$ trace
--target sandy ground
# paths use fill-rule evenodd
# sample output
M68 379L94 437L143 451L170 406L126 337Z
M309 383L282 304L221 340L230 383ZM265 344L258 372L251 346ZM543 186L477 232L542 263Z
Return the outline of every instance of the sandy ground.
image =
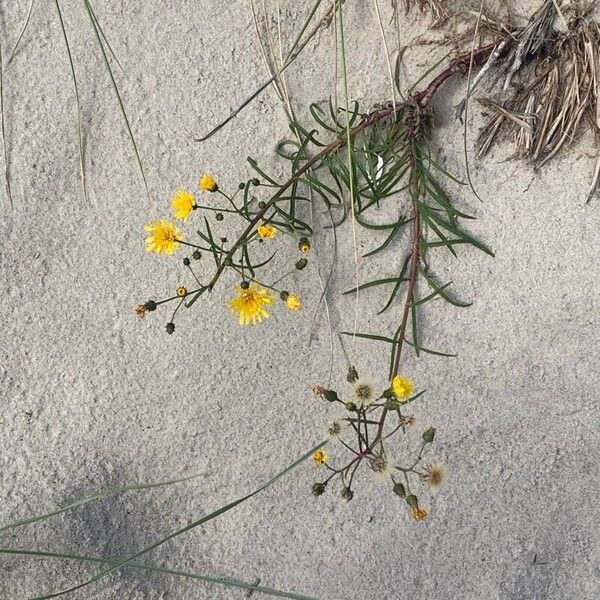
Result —
M117 76L147 170L152 202L147 199L111 85L81 3L63 3L81 85L91 206L82 201L78 176L75 107L69 68L53 2L38 2L18 55L5 71L6 131L15 208L3 203L0 230L0 393L0 524L63 505L97 489L199 473L194 482L106 499L47 521L0 535L0 546L115 557L127 555L265 481L321 439L331 413L310 395L307 384L327 382L329 347L328 328L321 314L310 346L311 319L320 294L314 263L293 281L306 309L295 315L280 310L262 327L241 330L225 305L233 280L225 279L209 300L180 316L175 336L165 335L166 311L138 321L132 306L189 282L179 259L145 254L142 227L150 218L168 215L168 197L178 186L194 186L199 172L209 168L229 190L248 175L247 154L282 175L273 147L286 135L286 116L270 90L212 140L202 145L192 141L250 92L265 75L247 2L97 2L98 16L126 72ZM147 556L147 562L199 573L231 576L328 600L482 600L592 600L600 597L598 348L599 312L597 273L600 223L598 199L585 206L583 197L592 166L584 144L536 176L528 166L511 160L508 146L472 168L482 204L463 190L457 204L478 217L469 228L496 250L495 260L468 249L456 261L436 265L441 277L455 280L457 293L475 304L462 310L435 302L425 313L425 338L429 345L459 353L454 360L406 353L403 370L428 394L414 412L420 424L439 427L433 454L450 466L451 481L429 504L431 519L415 525L390 490L363 477L352 503L342 504L333 493L316 500L307 491L319 476L308 463L261 495ZM388 99L385 63L371 1L348 2L350 94L368 107ZM72 598L231 599L247 597L245 592L167 576L125 570L74 594ZM56 560L0 557L0 598L23 599L81 581L98 569ZM327 30L310 43L302 60L289 70L289 90L302 117L309 101L325 102L333 88L332 35ZM447 86L445 100L434 103L443 132L435 140L448 167L462 174L461 126L451 117L462 88L458 83ZM386 347L359 340L347 348L360 371L372 377L385 377ZM400 307L385 318L371 316L385 297L374 292L361 296L359 327L365 331L390 331ZM15 41L29 5L21 0L1 5L1 36L5 55ZM352 247L347 229L341 237L336 289L344 290L353 279ZM377 259L360 261L361 279L382 273L397 260L399 245ZM352 328L352 299L336 300L335 329ZM298 30L304 9L283 6L287 40ZM428 48L416 53L409 79L440 53ZM337 346L333 383L344 385L343 359ZM423 28L423 22L403 27L408 40ZM298 257L283 249L278 270ZM361 251L373 248L376 241L360 238ZM331 258L325 245L320 255L325 267ZM387 24L389 3L381 3Z

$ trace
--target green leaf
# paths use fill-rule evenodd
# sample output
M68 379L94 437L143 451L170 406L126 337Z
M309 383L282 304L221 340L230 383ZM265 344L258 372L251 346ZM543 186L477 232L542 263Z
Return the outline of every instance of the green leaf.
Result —
M419 267L419 272L424 278L433 290L445 300L451 304L458 307L468 307L472 305L472 303L461 302L453 298L444 291L450 284L439 286L433 278L423 269Z
M174 531L160 538L151 544L141 550L126 558L120 559L109 567L97 573L83 582L74 586L52 593L37 597L31 600L45 600L67 594L85 587L103 578L108 574L113 572L132 563L138 558L171 540L189 531L194 529L200 525L221 515L263 491L272 485L290 471L298 466L310 456L315 451L328 443L327 439L313 448L265 483L250 493L237 499L202 517L185 526Z
M257 593L296 600L316 600L315 598L253 584L229 577L204 575L171 569L167 567L162 567L132 562L125 567L158 573L215 584L244 589ZM120 559L116 558L103 558L72 554L48 552L7 548L0 548L0 554L39 557L97 563L112 564L118 563Z

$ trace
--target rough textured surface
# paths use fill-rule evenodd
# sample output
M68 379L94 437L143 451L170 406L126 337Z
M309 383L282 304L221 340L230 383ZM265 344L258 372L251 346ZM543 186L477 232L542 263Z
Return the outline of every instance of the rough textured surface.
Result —
M233 281L225 279L209 300L180 317L176 336L164 335L165 311L139 322L131 308L141 300L166 295L187 279L178 259L145 254L141 226L152 217L166 215L169 195L179 186L194 186L199 172L210 168L230 190L250 173L244 158L250 154L277 172L273 146L286 134L286 118L270 90L217 136L201 146L193 141L265 77L247 2L193 1L96 3L99 18L127 73L117 75L146 167L153 201L148 202L107 73L81 2L63 3L82 91L91 206L82 201L78 176L75 106L68 64L53 2L38 2L20 51L5 72L6 131L15 208L3 203L0 230L0 388L1 392L0 523L56 508L99 488L201 473L195 482L108 498L39 524L0 534L0 546L107 556L126 555L263 482L321 439L330 414L310 395L306 385L327 380L329 343L325 319L319 317L314 342L308 345L313 309L321 293L313 266L293 283L306 302L302 314L279 311L262 327L241 330L224 305ZM600 223L598 199L585 206L583 196L592 167L584 146L580 146L539 174L511 159L506 147L472 168L482 205L463 189L459 204L479 217L470 229L496 249L495 260L471 250L438 268L474 306L463 311L437 303L426 311L426 340L439 348L458 351L458 359L406 355L403 368L428 395L415 410L419 423L439 426L434 455L451 466L450 485L430 502L432 517L415 525L389 490L363 477L352 503L341 504L332 493L317 501L306 492L317 476L308 463L258 497L150 554L146 561L198 573L227 575L328 600L556 599L589 600L600 598L598 347L599 313L597 273ZM350 93L368 106L388 98L385 64L372 2L347 2ZM126 569L74 594L72 598L244 598L246 592ZM54 560L0 557L0 597L13 600L56 590L90 576L97 568ZM325 101L333 90L332 34L324 30L288 74L289 89L301 116L308 101ZM451 118L463 86L454 82L435 103L443 132L436 140L448 167L462 174L461 126ZM360 372L383 379L387 368L386 348L359 340L347 349ZM18 34L29 4L22 0L0 8L2 45L6 56ZM399 316L371 317L384 298L375 292L361 296L359 327L367 332L389 329ZM343 231L335 289L349 288L353 277L351 236ZM360 278L382 272L398 258L399 244L375 261L360 261ZM438 53L427 47L414 51L415 65L405 75L410 82ZM303 9L283 7L287 40L301 24ZM340 329L352 328L353 300L336 301ZM278 268L286 269L297 256L282 242ZM407 41L424 27L412 18L404 28ZM334 384L343 385L344 367L334 372ZM376 241L360 239L361 249L371 249ZM337 347L336 366L345 364ZM389 3L381 3L387 24Z

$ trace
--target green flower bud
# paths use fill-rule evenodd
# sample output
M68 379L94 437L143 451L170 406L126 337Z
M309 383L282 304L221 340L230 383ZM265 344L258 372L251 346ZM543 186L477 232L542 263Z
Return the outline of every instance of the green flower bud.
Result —
M432 443L434 439L436 430L434 427L430 427L429 429L425 431L422 435L424 442L428 443Z
M187 257L186 256L183 260L184 267L185 266L189 266L190 264L190 259Z
M347 380L349 383L353 383L357 381L359 378L358 373L355 367L350 365L348 371L347 376Z
M258 204L258 208L261 209L267 208L266 207L266 203L264 201L260 201Z
M403 484L398 482L394 485L393 490L394 493L401 498L406 498L406 492L405 488Z
M347 410L352 412L356 411L356 406L354 402L349 401L345 403L345 406Z
M326 487L326 483L314 483L311 489L311 492L313 496L317 497L321 495L325 492Z
M243 289L248 289L250 284L249 283L248 281L242 281L240 284L240 288Z
M192 255L192 257L196 260L200 260L201 256L201 252L197 250L195 250Z
M306 267L308 263L307 259L303 259L305 258L298 260L295 264L297 270L302 270Z
M251 181L252 185L255 186L255 187L260 185L260 182L258 178L253 178Z
M246 189L245 188L246 184L244 182L240 182L239 186L238 186L240 190Z
M353 499L354 492L348 487L346 487L342 490L341 497L341 498L347 501L349 501Z
M330 402L334 402L339 400L339 398L336 391L332 390L326 390L324 394L325 399L329 401Z
M386 409L391 410L396 410L400 407L400 403L398 399L393 397L391 397L386 399L385 405L384 405Z
M417 508L418 504L418 502L417 497L413 494L407 496L406 499L407 504L412 508Z
M289 292L287 291L283 291L280 293L280 297L282 301L286 302L289 297Z
M144 304L145 309L148 311L152 311L156 310L157 307L157 303L151 299Z
M175 324L171 322L168 322L166 326L166 331L169 335L170 334L174 333L175 329Z
M219 213L216 213L215 217L217 221L222 221L224 219L224 215L222 213L218 212Z

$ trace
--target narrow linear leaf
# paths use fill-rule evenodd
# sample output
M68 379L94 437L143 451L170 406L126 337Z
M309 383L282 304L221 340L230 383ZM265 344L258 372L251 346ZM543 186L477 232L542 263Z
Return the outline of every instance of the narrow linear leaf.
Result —
M93 27L97 41L99 46L115 92L126 126L134 151L142 177L148 199L151 199L145 172L136 141L132 131L125 107L105 49L103 41L94 17L92 8L88 0L83 0L87 12Z
M83 588L103 578L108 574L128 565L152 550L208 521L213 519L227 512L271 486L290 471L298 466L310 456L315 451L328 443L327 439L313 448L265 483L250 493L237 499L198 519L186 526L176 530L162 537L153 543L132 555L114 563L109 567L99 572L95 575L79 584L56 592L37 597L31 600L46 600L50 598L58 597Z
M279 590L249 583L229 577L203 575L176 570L166 567L162 567L132 562L126 568L142 570L211 583L244 589L257 593L296 600L317 600L312 597ZM72 554L48 552L7 548L0 548L0 554L49 558L97 563L114 564L118 562L119 558L103 558Z

